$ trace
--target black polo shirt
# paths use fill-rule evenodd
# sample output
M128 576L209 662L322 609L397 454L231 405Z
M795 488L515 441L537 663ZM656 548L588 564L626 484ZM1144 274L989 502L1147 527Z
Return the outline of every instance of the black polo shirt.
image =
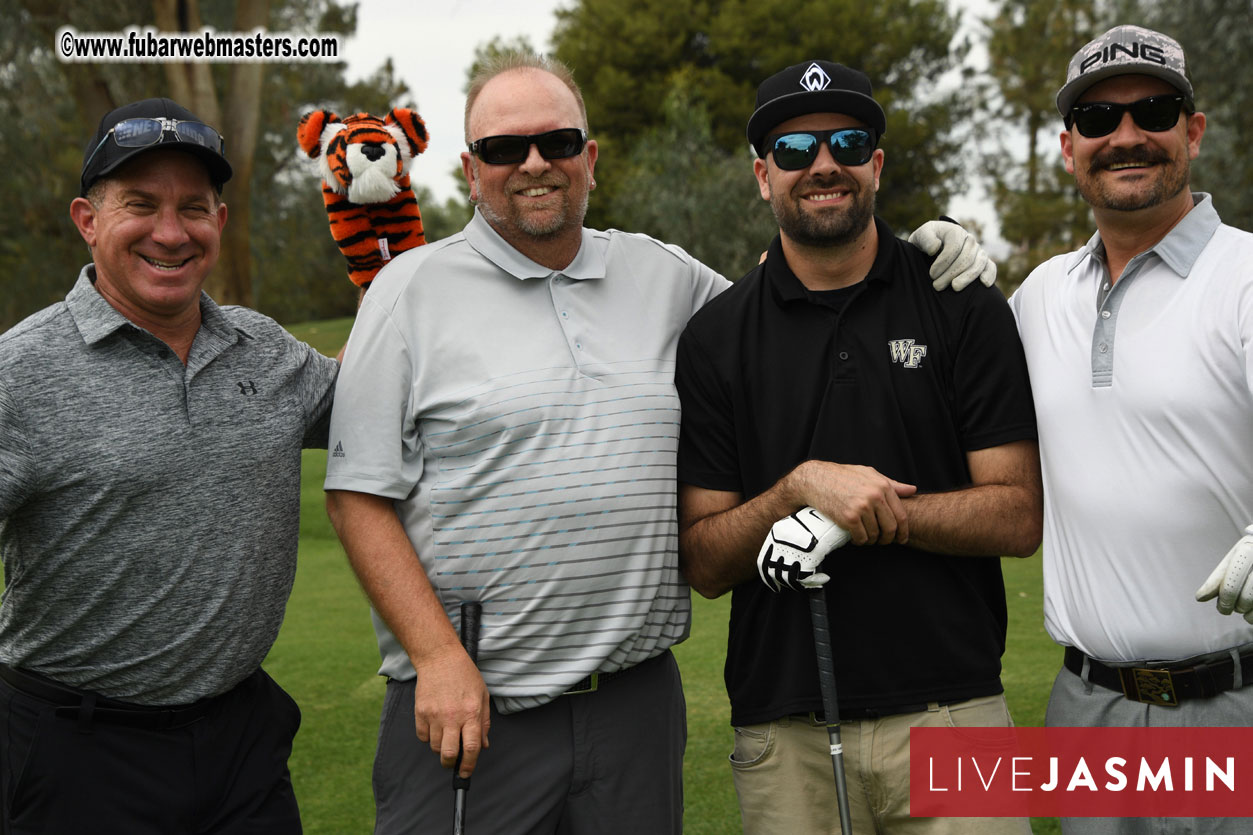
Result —
M1037 437L1026 365L1013 317L1000 291L977 283L959 293L934 291L928 273L930 258L897 237L876 217L880 249L867 279L842 292L809 292L789 269L777 237L765 262L696 313L679 340L676 380L683 408L678 480L702 488L741 492L746 500L768 489L803 460L814 459L866 465L928 493L970 485L966 452ZM896 545L847 547L826 562L827 588L840 705L874 709L997 694L1007 623L999 558L947 556ZM725 675L735 725L751 724L822 709L808 608L801 594L772 592L756 579L734 589Z

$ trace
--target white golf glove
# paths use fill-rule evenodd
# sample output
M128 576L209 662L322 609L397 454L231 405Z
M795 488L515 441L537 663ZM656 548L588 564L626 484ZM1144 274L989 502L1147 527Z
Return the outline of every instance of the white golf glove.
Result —
M989 287L995 283L997 270L995 263L978 243L973 235L958 224L942 220L925 222L908 238L909 242L927 254L936 256L929 270L935 290L939 291L951 286L954 291L960 291L977 279Z
M847 532L812 507L806 507L774 523L759 552L757 562L760 578L771 590L777 592L785 588L799 591L821 587L830 579L828 574L819 572L818 568L829 553L847 543L851 537Z
M1246 621L1253 623L1253 524L1244 530L1245 535L1236 542L1196 593L1196 600L1202 602L1217 597L1217 610L1224 615L1234 612L1243 615Z

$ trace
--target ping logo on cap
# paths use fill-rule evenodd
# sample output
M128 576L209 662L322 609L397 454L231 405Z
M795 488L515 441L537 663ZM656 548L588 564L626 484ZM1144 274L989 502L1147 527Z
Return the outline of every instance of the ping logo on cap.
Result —
M815 62L810 65L801 77L800 84L802 88L811 92L816 92L827 88L831 82L830 78L820 66Z
M1167 58L1162 48L1157 45L1134 41L1129 44L1116 42L1104 45L1095 52L1085 57L1080 64L1078 71L1081 75L1096 66L1108 63L1129 63L1142 62L1153 63L1166 66Z

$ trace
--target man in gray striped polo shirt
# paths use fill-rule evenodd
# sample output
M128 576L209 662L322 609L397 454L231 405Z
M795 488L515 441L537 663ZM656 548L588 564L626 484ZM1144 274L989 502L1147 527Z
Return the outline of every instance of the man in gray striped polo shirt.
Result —
M683 251L642 235L582 228L597 155L578 89L566 68L547 59L510 55L487 63L472 81L467 106L464 170L477 211L462 233L403 254L381 271L362 302L337 390L327 477L328 509L358 576L373 603L387 686L374 775L378 833L426 832L443 827L450 819L448 774L464 741L461 775L473 773L472 828L487 832L673 833L681 831L685 707L677 668L669 648L689 634L689 589L678 573L675 487L679 405L673 383L675 343L688 318L729 283ZM461 648L454 625L465 600L483 604L482 635L477 668Z

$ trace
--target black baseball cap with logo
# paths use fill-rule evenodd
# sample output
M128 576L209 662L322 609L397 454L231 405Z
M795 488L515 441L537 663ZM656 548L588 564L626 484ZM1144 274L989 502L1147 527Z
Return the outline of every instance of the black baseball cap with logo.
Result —
M873 130L877 139L885 133L886 123L883 110L873 98L870 80L864 73L837 63L818 59L790 66L764 80L757 90L756 107L747 125L747 139L761 157L764 140L773 128L790 119L811 113L842 113L857 118Z
M214 187L220 192L223 185L231 178L233 171L224 154L224 142L218 131L206 124L190 111L168 98L153 98L130 103L113 110L102 118L94 137L85 147L83 166L80 179L80 195L85 196L92 185L138 155L151 150L172 148L187 151L197 156L205 164Z

